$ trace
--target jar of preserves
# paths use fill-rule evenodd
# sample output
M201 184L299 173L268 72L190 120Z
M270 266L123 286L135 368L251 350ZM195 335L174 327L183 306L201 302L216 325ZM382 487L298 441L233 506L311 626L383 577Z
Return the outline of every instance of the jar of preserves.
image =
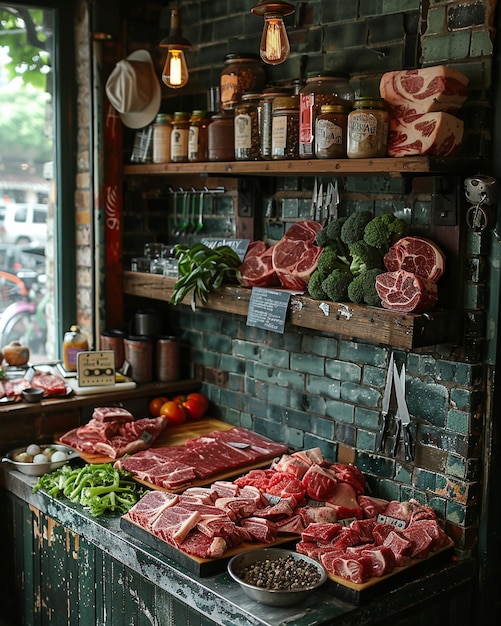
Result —
M234 156L236 160L248 160L252 161L260 159L260 146L259 117L258 113L260 98L260 94L250 92L242 95L242 101L235 106L234 115L234 136L235 152Z
M188 161L193 162L207 161L208 157L208 125L209 123L207 111L197 110L193 110L190 120L188 139Z
M288 159L296 159L298 156L299 134L299 114L298 97L290 95L277 97L273 101L272 124L272 145L271 152L273 160Z
M338 158L342 158L346 157L347 114L345 107L341 105L322 105L319 114L316 119L315 134L315 156L320 159Z
M69 330L65 334L63 340L63 362L65 370L69 372L73 372L77 371L77 355L79 352L86 351L89 349L87 337L80 331L79 325L72 325Z
M320 111L320 107L325 104L338 105L343 105L351 108L353 100L353 92L347 78L333 75L325 73L309 73L304 86L299 93L300 100L299 143L299 157L304 158L313 158L315 150L314 138L316 117Z
M389 115L382 98L360 98L355 101L353 110L348 114L347 148L347 156L350 158L367 158L384 157L386 154L389 120Z
M171 162L188 162L188 142L190 118L190 114L187 112L175 112L172 124L171 143Z
M171 159L170 153L171 149L171 135L172 129L170 116L166 114L158 114L155 119L155 122L153 126L153 152L152 159L153 163L168 163Z
M208 126L208 155L209 161L233 161L235 157L234 138L234 116L230 113L221 112L223 113L212 116L211 120Z
M271 87L264 90L261 95L260 106L260 150L261 158L267 160L271 158L272 126L272 118L273 102L276 97L290 95L292 90L285 88Z
M257 54L243 53L233 53L227 55L220 78L220 90L221 106L222 110L233 110L235 106L241 99L243 92L259 92L264 88L266 80L265 70L260 58Z

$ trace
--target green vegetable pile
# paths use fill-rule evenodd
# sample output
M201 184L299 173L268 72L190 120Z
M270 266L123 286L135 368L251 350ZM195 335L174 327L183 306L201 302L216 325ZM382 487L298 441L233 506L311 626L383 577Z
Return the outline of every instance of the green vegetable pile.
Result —
M376 276L386 271L383 260L390 247L405 234L406 222L392 214L384 214L374 217L370 211L359 210L346 217L341 217L331 221L317 233L316 243L324 249L319 258L317 267L310 277L308 285L308 293L313 299L323 300L327 299L337 302L350 301L354 303L381 307L381 302L375 287Z
M124 514L137 502L142 494L141 490L128 471L113 468L112 463L104 464L88 464L80 468L74 468L69 465L65 465L56 471L40 476L33 488L33 493L41 490L55 498L64 496L74 503L79 504L93 516L99 516L108 511Z
M185 297L191 293L191 308L195 309L197 297L203 304L207 302L209 293L215 291L224 283L236 283L241 262L240 257L230 246L224 245L211 248L204 244L199 243L189 247L178 243L173 250L178 261L178 278L174 286L174 290L169 303L176 305L183 301Z

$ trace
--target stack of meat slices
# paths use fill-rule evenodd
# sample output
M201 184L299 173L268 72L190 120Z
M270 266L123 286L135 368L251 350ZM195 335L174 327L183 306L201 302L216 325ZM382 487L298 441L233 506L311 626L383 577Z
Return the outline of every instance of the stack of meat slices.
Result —
M383 74L380 84L380 93L390 108L390 120L387 152L389 156L398 157L413 155L451 156L457 154L461 148L464 126L463 121L455 115L468 96L468 77L451 67L442 65L412 70L391 71Z

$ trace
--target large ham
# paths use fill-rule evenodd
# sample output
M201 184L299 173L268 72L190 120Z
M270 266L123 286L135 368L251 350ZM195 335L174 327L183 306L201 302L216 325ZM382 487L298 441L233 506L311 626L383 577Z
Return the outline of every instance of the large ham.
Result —
M401 270L393 272L386 272L381 274L376 277L375 287L384 308L395 311L405 313L421 313L430 311L435 307L438 300L438 291L436 283L422 278L415 274Z
M319 257L324 249L315 244L316 233L323 227L320 223L312 220L305 220L294 224L290 226L283 237L273 248L272 263L281 283L285 288L304 291L308 284L309 278L317 266Z
M432 112L420 114L408 115L404 117L390 117L387 150L388 156L399 157L413 155L420 155L449 156L457 154L461 147L464 128L463 121L449 113L441 112Z
M383 74L380 83L380 94L392 109L393 117L404 117L418 113L426 113L440 111L457 111L462 105L468 96L468 77L460 72L448 66L442 65L418 69L391 71Z

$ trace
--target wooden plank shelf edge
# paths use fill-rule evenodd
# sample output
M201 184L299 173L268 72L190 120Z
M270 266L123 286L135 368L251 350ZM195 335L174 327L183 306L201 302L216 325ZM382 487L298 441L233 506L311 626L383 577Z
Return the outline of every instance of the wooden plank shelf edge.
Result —
M461 322L459 313L439 310L429 314L414 314L394 312L379 308L349 303L338 303L314 300L304 295L293 295L290 302L287 322L295 326L340 335L352 339L364 340L406 350L459 341L461 332ZM124 292L131 295L168 302L173 291L175 279L153 274L124 271ZM206 304L197 303L197 307L245 316L247 316L251 290L247 288L227 285L210 294ZM189 298L183 302L189 305Z

